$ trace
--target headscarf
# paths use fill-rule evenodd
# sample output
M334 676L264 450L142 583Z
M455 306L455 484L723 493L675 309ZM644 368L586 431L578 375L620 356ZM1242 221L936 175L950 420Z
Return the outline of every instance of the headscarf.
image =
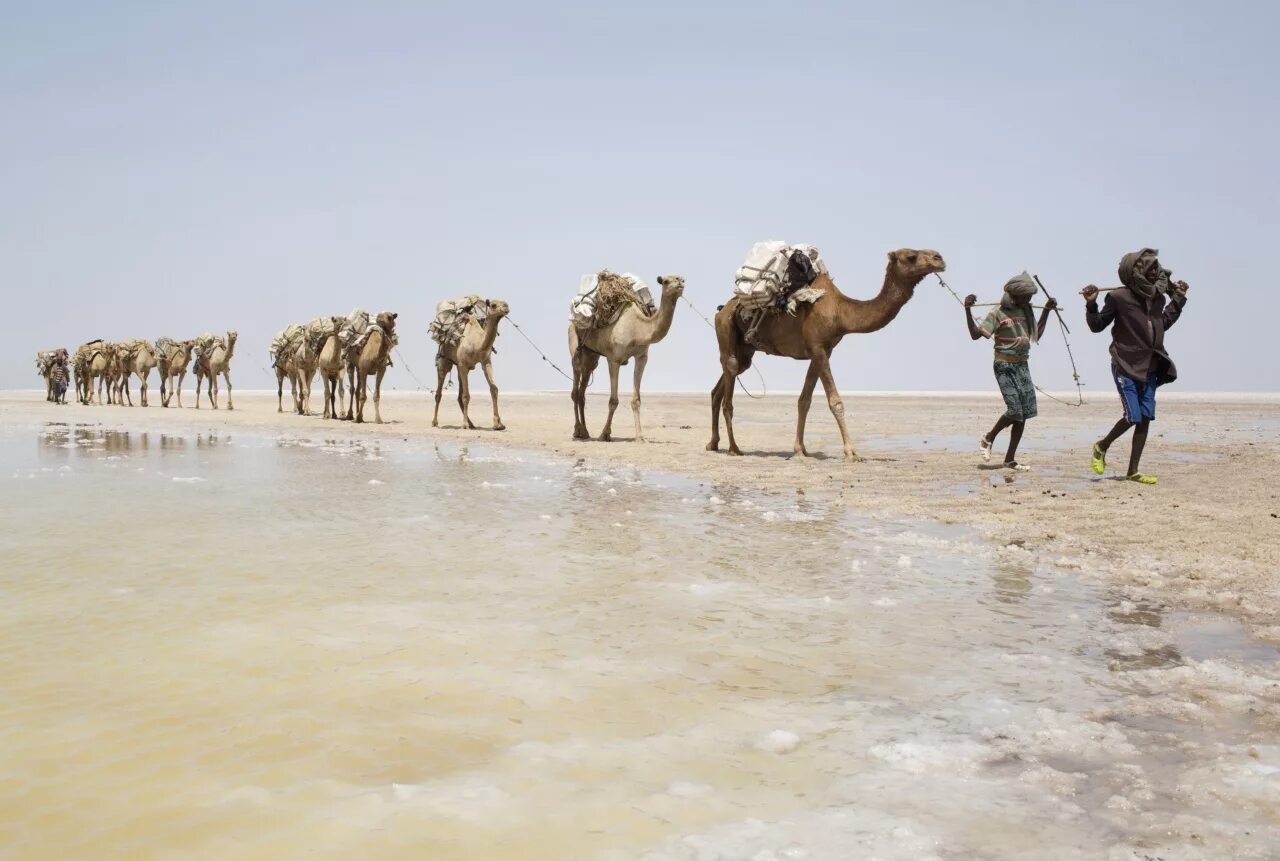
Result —
M1126 254L1122 258L1118 267L1118 275L1122 284L1144 299L1150 299L1157 294L1163 294L1168 291L1170 271L1159 266L1157 249L1145 248L1139 251ZM1158 274L1154 280L1149 279L1144 272L1150 259L1156 260Z
M1038 285L1027 272L1022 272L1005 283L1001 306L1007 311L1014 313L1021 312L1026 318L1030 337L1033 342L1038 341L1034 313L1030 304L1022 304L1019 300L1031 297L1038 292Z

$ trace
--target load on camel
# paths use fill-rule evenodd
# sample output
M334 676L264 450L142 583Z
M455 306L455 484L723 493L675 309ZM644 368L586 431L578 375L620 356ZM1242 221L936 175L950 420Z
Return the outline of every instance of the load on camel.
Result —
M201 408L199 399L202 381L208 379L208 397L212 408L216 410L218 406L218 375L223 376L227 387L227 411L233 410L232 393L232 386L229 375L230 365L238 335L236 331L228 331L224 338L205 332L196 339L194 362L196 378L196 409Z
M494 377L492 360L499 322L510 312L506 301L489 299L469 294L458 299L442 301L437 307L436 315L429 327L430 335L438 344L436 366L438 377L432 426L439 427L438 414L446 379L450 371L456 366L458 373L458 399L465 429L475 429L468 412L470 397L469 374L477 365L481 367L489 386L493 413L493 430L504 430L505 426L500 418L498 402L498 389Z
M706 450L719 450L719 414L723 408L730 455L741 455L732 427L734 384L737 376L749 368L756 351L810 362L799 399L794 454L807 457L803 434L815 384L821 378L829 405L840 431L846 459L857 459L846 427L844 407L831 371L830 355L846 334L875 332L889 324L913 295L916 285L930 273L945 271L943 256L932 250L902 249L890 252L881 292L870 300L851 299L839 291L829 275L819 269L808 253L787 255L788 287L793 291L790 298L774 305L761 317L738 292L716 313L715 322L722 373L712 391L712 434ZM820 291L810 299L799 298L802 290Z
M632 359L636 359L632 405L636 441L643 441L640 414L640 389L650 345L661 341L670 330L677 302L684 289L684 278L676 275L661 276L656 280L663 289L660 304L655 306L647 288L634 275L618 275L607 270L583 277L578 296L572 302L568 341L573 370L574 439L590 439L585 417L586 392L601 356L608 362L611 390L608 415L599 440L611 441L611 425L618 403L619 369Z
M68 368L69 354L65 347L57 349L38 352L36 356L36 367L38 374L46 381L46 400L65 403L65 390L69 372ZM55 376L60 376L63 386L61 397L55 391Z
M181 389L193 356L196 343L195 339L178 341L163 335L155 341L155 352L160 380L162 407L168 407L176 392L178 409L182 407L181 398Z

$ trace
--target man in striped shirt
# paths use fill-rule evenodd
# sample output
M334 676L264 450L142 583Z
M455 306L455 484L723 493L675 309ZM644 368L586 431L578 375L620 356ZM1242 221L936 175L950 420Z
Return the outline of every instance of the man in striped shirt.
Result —
M1009 444L1004 463L1004 468L1022 471L1030 468L1016 460L1016 454L1027 420L1038 415L1034 384L1030 374L1028 361L1032 340L1038 342L1056 302L1049 298L1037 325L1031 301L1038 288L1031 276L1024 272L1006 282L1001 303L992 309L980 324L976 324L969 309L976 303L976 296L971 294L964 300L966 320L971 339L992 338L994 345L994 374L1006 405L1006 411L987 434L980 437L979 450L984 460L989 460L992 446L997 435L1007 427L1011 428Z

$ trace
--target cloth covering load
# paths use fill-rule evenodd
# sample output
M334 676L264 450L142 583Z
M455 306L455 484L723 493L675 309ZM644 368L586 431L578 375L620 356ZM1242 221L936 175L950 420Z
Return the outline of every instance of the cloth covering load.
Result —
M829 272L816 247L808 244L791 244L778 240L754 243L743 263L736 272L734 290L740 312L745 314L766 309L794 313L799 303L811 303L825 293L822 289L808 286L819 275L828 275Z
M656 313L656 306L648 286L636 275L629 273L617 274L606 269L596 273L582 276L579 291L571 303L571 322L580 329L599 329L615 322L627 305L635 304L646 316Z
M115 343L116 355L123 360L130 360L136 356L143 348L153 351L151 344L145 340L141 339L130 339Z
M469 294L459 298L440 302L437 306L435 317L429 326L430 337L442 347L456 344L461 338L469 322L473 319L482 326L488 315L488 301L479 295Z

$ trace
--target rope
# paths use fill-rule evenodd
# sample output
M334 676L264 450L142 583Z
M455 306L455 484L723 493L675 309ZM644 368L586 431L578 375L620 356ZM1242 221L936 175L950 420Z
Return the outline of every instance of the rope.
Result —
M548 364L562 376L573 384L573 378L554 363L547 356L536 344L532 339L528 337L520 326L508 315L507 319L540 356Z
M762 394L757 396L752 394L741 381L740 376L735 379L740 388L749 398L756 399L763 399L767 394L767 387L762 374L757 366L753 363L752 367L756 372L762 387ZM681 297L698 316L714 331L714 324L689 300L681 293Z
M1074 383L1077 389L1077 402L1072 402L1064 400L1053 395L1038 385L1034 386L1036 391L1053 401L1069 406L1078 407L1084 405L1083 394L1083 385L1074 358L1068 338L1068 330L1059 309L1057 314L1060 330L1070 361ZM964 301L938 273L934 273L939 283L964 307ZM974 307L991 307L1001 303L985 303ZM1037 276L1033 276L1039 285L1043 290L1043 285ZM1033 306L1040 309L1045 306Z
M425 391L429 393L431 391L424 386L421 381L410 368L397 347L393 347L396 357L402 364L405 370L414 381L418 391Z

